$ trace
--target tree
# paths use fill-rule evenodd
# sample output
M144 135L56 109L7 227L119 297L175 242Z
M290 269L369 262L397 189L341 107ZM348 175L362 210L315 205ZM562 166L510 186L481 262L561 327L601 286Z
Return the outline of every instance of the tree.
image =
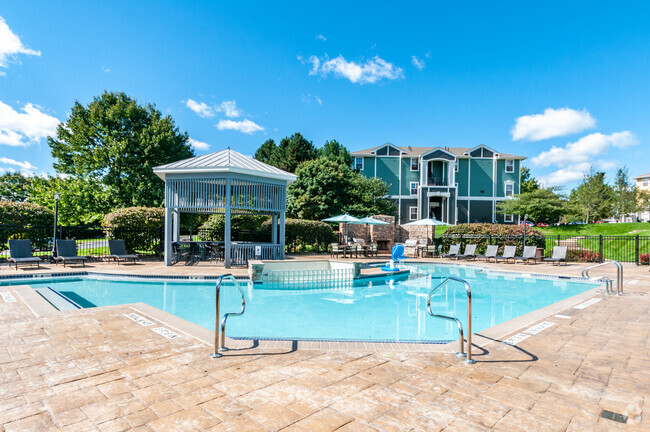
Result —
M583 181L578 187L571 192L570 197L570 206L574 216L582 218L584 222L591 223L597 220L611 216L612 190L605 182L605 172L595 172L592 167L588 173L585 173Z
M271 164L272 157L277 148L274 139L268 139L258 148L254 156L254 158L264 163Z
M566 198L556 193L556 190L552 188L539 188L516 196L512 199L503 200L497 204L498 211L502 214L510 214L521 215L528 214L531 220L538 222L552 223L558 221L567 211L567 202Z
M6 173L0 176L0 199L18 202L26 201L28 196L28 186L30 182L30 178L18 173Z
M616 178L612 189L613 193L613 206L616 216L620 218L626 214L633 213L637 210L637 188L630 183L627 169L623 167L617 169Z
M85 106L76 101L67 120L58 125L56 138L48 137L48 142L55 160L54 167L58 172L78 177L90 177L100 179L105 186L111 188L120 207L139 206L161 206L164 199L164 184L152 171L152 167L195 156L188 142L189 138L186 132L180 133L170 115L163 117L153 104L139 105L135 100L123 93L106 92Z
M526 193L531 192L540 188L538 181L533 177L531 176L529 167L521 167L520 188L522 194Z
M289 172L294 173L300 164L303 162L315 159L317 156L317 151L312 142L307 140L297 131L292 136L283 138L280 143L275 149L271 155L268 163L276 167Z
M332 160L338 161L344 165L351 166L352 162L352 157L350 153L346 147L340 144L337 140L333 139L334 140L326 141L323 147L318 150L318 155L321 156L326 157Z
M290 216L305 219L319 220L337 214L347 212L357 215L364 215L383 213L392 214L396 211L394 205L386 196L389 187L379 179L368 179L348 166L327 157L320 157L313 160L302 163L296 172L297 180L288 188L287 209Z
M117 199L113 188L106 186L99 178L69 177L65 178L59 177L34 177L28 186L29 201L43 206L53 210L55 205L54 192L60 192L60 202L58 210L58 222L63 225L83 225L101 222L105 215L117 207Z

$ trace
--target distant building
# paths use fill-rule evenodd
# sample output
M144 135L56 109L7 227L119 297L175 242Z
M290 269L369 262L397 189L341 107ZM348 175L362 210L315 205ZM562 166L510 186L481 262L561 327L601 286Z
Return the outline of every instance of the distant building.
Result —
M636 181L636 186L639 191L643 191L650 194L650 173L649 173L638 176L632 178ZM650 209L646 208L636 214L637 220L646 222L650 221Z
M399 147L388 142L378 147L352 152L353 166L368 178L380 178L389 185L389 195L398 205L398 220L402 223L429 217L452 224L474 222L501 223L518 223L518 215L503 215L496 212L496 203L520 193L520 174L521 162L526 157L500 153L484 145L472 148L446 147Z

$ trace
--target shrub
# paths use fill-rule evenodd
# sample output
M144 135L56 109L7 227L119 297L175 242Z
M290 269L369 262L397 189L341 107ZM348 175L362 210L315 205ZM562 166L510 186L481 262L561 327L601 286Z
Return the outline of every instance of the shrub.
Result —
M306 246L312 246L315 251L327 250L328 244L337 240L333 230L329 224L319 221L296 219L286 219L285 228L285 243L288 249L294 252L300 252L306 250ZM266 221L263 225L263 230L271 232L271 221Z
M649 265L650 263L650 253L648 254L644 254L640 255L640 264L643 265Z
M233 215L231 218L231 233L233 238L244 240L240 237L248 237L247 240L258 241L269 241L270 229L266 233L262 224L270 218L266 215ZM198 238L202 241L224 241L225 216L218 214L212 214L199 228Z
M124 239L127 250L131 252L154 252L158 254L162 252L162 247L161 236L164 225L164 209L152 207L132 207L119 209L105 216L102 225L109 239Z
M0 225L14 225L17 227L6 227L0 231L0 246L4 250L7 246L7 240L17 238L26 238L31 240L34 247L42 249L47 247L47 243L53 232L54 215L52 211L43 206L37 204L26 202L17 202L0 200Z
M567 261L588 262L601 262L601 255L597 252L592 251L585 249L574 249L567 251Z
M474 223L470 224L459 224L448 228L441 238L436 239L436 244L442 244L445 251L452 243L470 244L477 244L477 253L484 253L488 244L509 245L513 245L517 246L517 253L521 255L523 243L524 226L515 225L480 223ZM545 238L543 233L530 227L526 227L526 245L530 246L545 247Z

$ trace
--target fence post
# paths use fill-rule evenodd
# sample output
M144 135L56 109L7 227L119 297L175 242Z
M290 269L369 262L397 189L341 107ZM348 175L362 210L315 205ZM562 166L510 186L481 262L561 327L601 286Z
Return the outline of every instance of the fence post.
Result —
M603 234L599 235L599 261L601 264L604 260L603 251Z
M635 262L638 267L639 264L639 235L636 235L635 238Z

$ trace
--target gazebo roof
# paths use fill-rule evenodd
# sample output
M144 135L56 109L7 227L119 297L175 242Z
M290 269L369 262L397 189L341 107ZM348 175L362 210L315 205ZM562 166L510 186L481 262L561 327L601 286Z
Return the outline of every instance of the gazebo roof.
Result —
M286 181L288 185L296 180L295 175L252 158L230 149L228 149L178 161L156 167L152 170L164 181L166 174L207 173L237 173L250 175L258 177L277 179Z

